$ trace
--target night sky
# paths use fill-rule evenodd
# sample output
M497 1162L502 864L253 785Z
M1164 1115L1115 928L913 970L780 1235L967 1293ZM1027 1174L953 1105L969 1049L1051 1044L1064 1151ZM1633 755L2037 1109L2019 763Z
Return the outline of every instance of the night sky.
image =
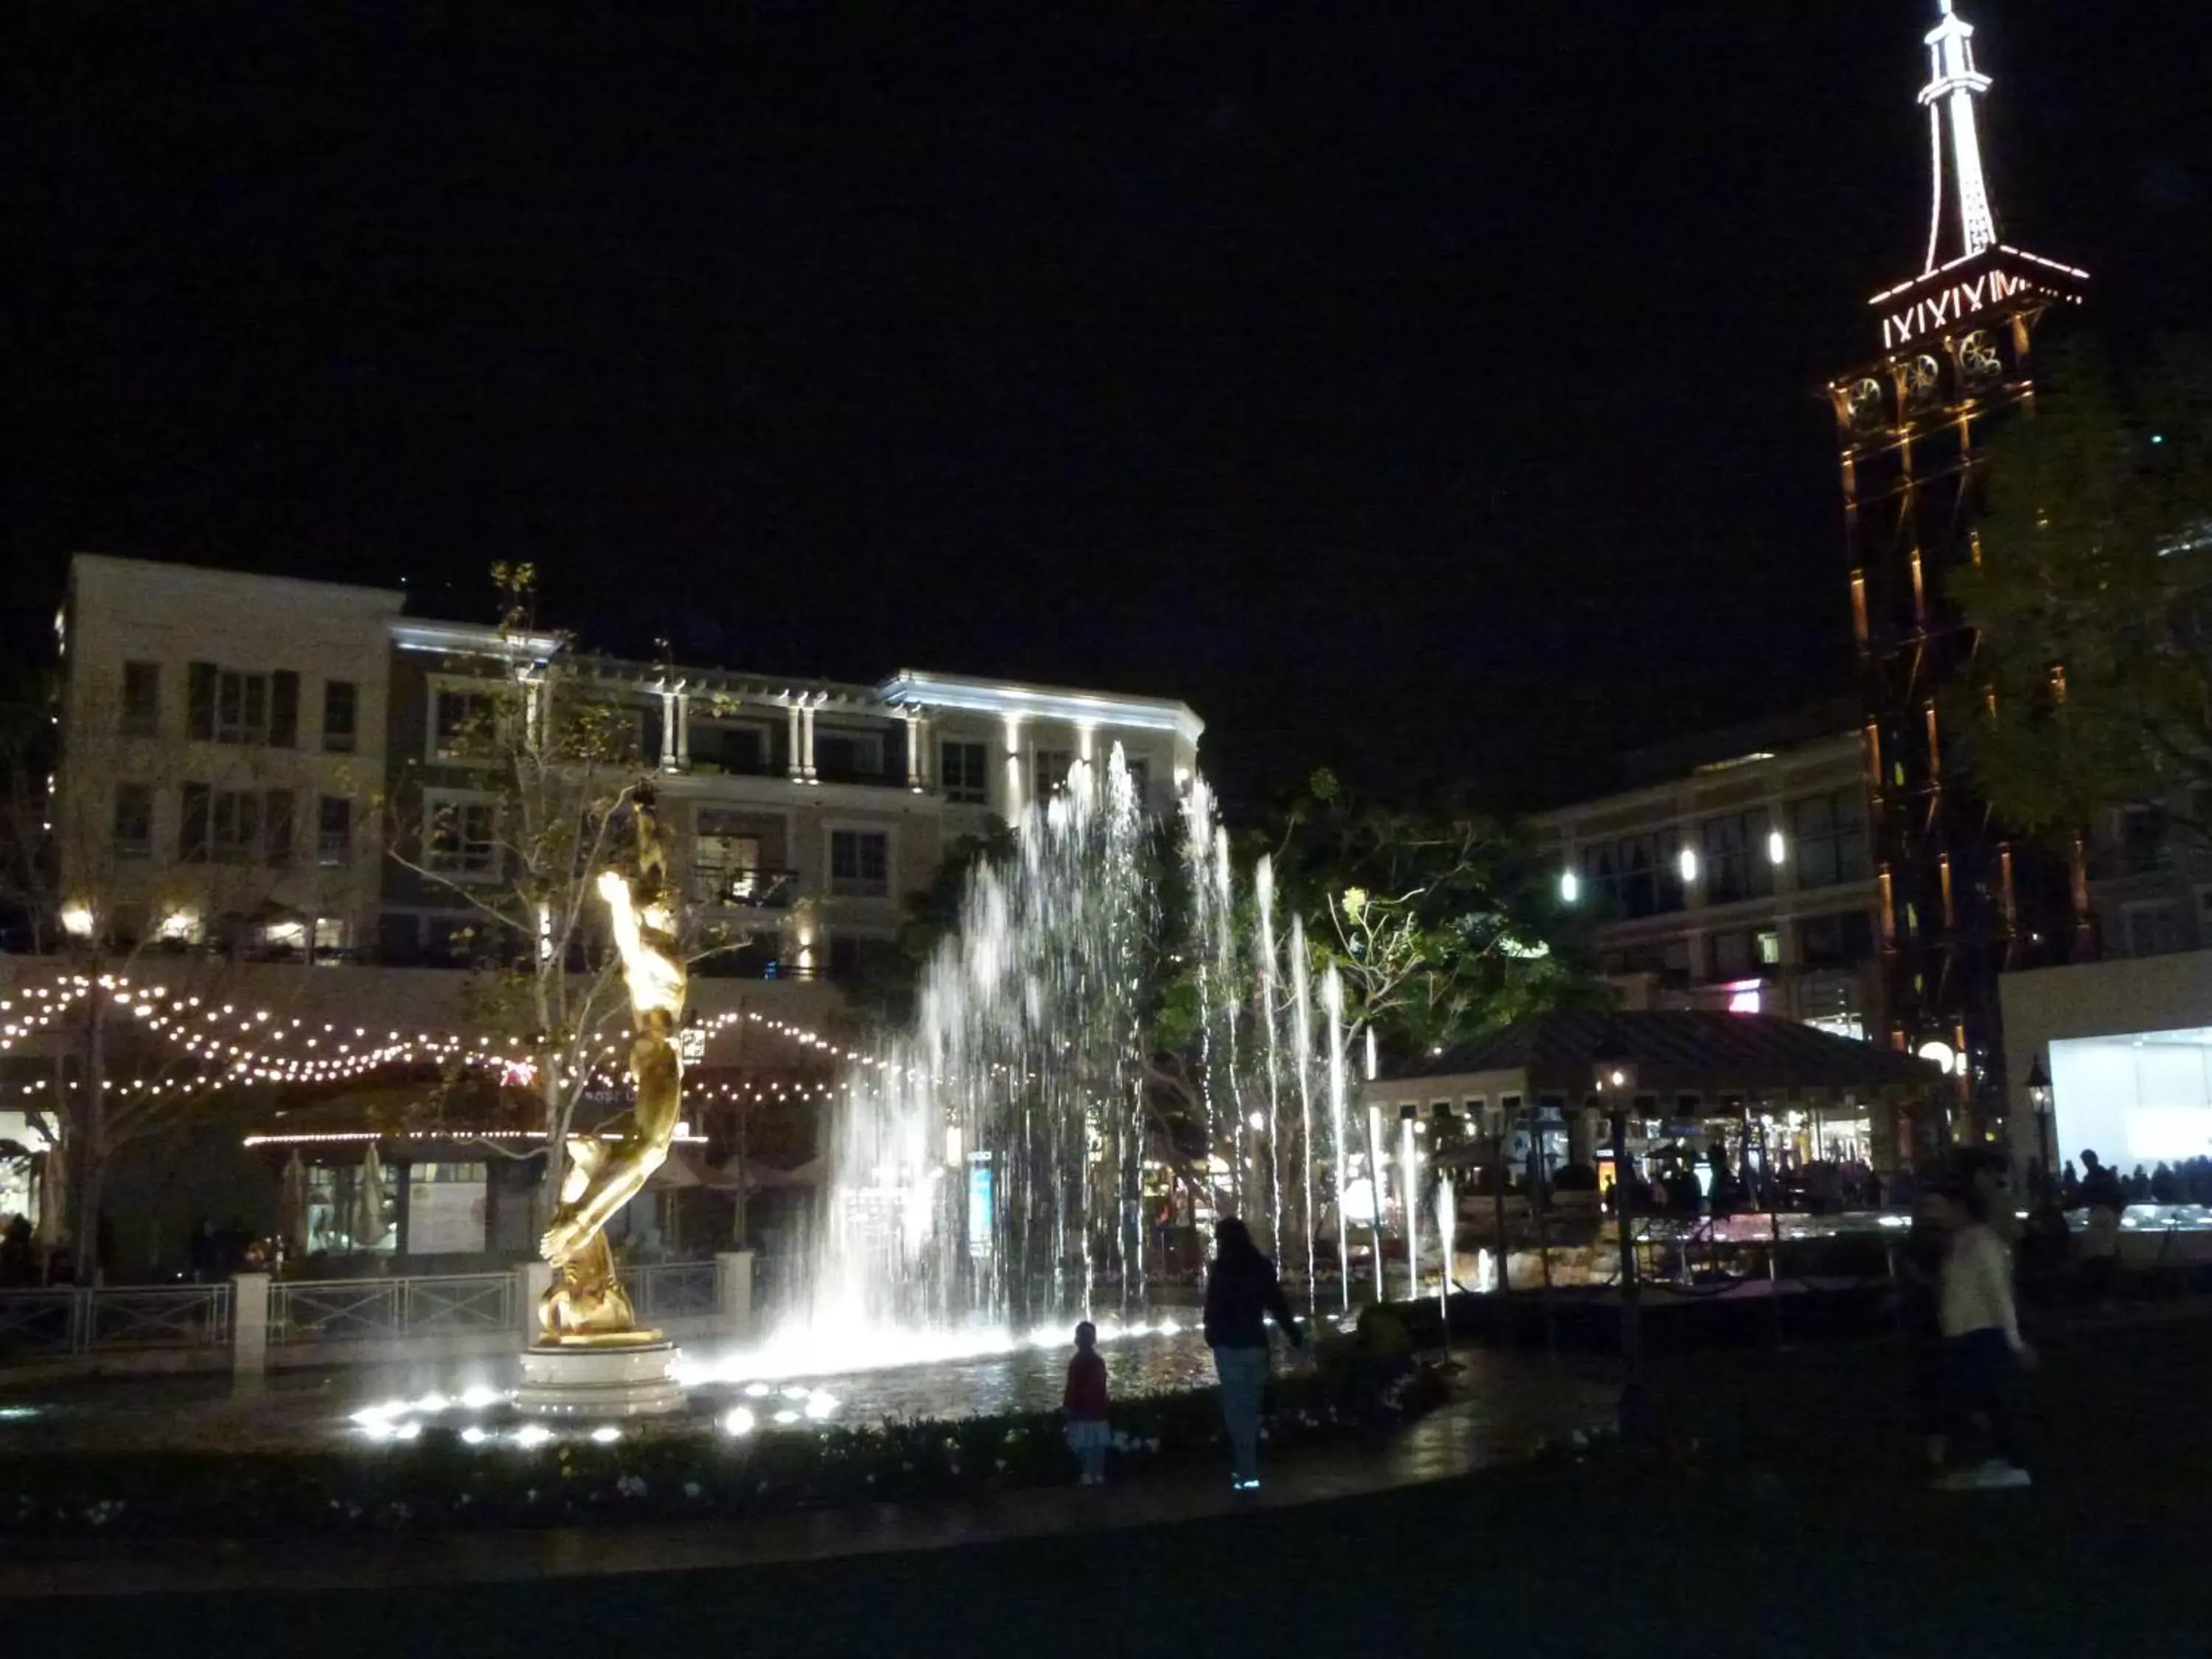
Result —
M0 430L0 537L15 635L33 639L76 548L410 586L423 612L486 616L489 561L536 559L550 620L596 644L774 672L870 678L908 665L1182 696L1208 720L1209 767L1241 793L1273 788L1322 762L1393 794L1458 780L1507 805L1596 778L1620 747L1844 689L1847 621L1825 376L1867 354L1871 292L1917 272L1927 220L1926 0L1466 0L1459 5L836 6L824 3L100 4L15 5L0 26L0 313L9 418ZM2089 268L2106 324L2185 321L2212 265L2212 6L2166 0L1966 0L1994 90L1984 128L2007 239Z

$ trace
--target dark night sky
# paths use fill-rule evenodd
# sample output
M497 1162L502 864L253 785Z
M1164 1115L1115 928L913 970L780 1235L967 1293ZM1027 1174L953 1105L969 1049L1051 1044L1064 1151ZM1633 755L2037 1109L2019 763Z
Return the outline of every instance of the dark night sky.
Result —
M536 558L555 620L612 649L671 636L682 654L750 668L869 678L908 665L1182 695L1207 717L1212 769L1250 789L1326 760L1386 788L1464 778L1503 800L1534 795L1625 745L1841 688L1847 637L1824 375L1863 354L1869 293L1917 270L1926 223L1925 32L1934 0L1478 0L1435 5L844 6L793 3L70 4L12 7L0 40L0 318L10 417L0 443L0 544L18 619L44 611L75 548L413 585L423 610L481 615L491 558ZM2181 319L2212 258L2212 7L2166 0L1968 0L1994 91L1984 126L2008 238L2091 268L2107 320Z

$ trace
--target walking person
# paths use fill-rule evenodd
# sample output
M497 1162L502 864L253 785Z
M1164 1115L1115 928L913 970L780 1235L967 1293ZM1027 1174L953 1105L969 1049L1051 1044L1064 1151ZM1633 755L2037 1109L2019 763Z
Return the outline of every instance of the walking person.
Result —
M1262 1395L1269 1369L1269 1348L1265 1320L1271 1314L1293 1347L1303 1346L1303 1338L1279 1284L1273 1262L1260 1252L1241 1219L1224 1218L1216 1228L1216 1254L1206 1277L1203 1333L1215 1358L1224 1422L1231 1442L1233 1490L1255 1491L1259 1488L1258 1437Z
M1075 1352L1067 1370L1063 1401L1067 1443L1080 1462L1080 1484L1087 1487L1103 1485L1106 1451L1110 1441L1108 1377L1103 1358L1096 1352L1097 1331L1094 1323L1085 1320L1074 1328Z
M1969 1184L1953 1198L1953 1226L1943 1264L1938 1299L1953 1433L1971 1429L1976 1418L1986 1421L1992 1456L1977 1468L1955 1471L1939 1483L1948 1489L2025 1487L2032 1483L2023 1462L2011 1397L2014 1371L2034 1364L2035 1352L2021 1338L2018 1326L2009 1252L1990 1223L1990 1196L1979 1186Z

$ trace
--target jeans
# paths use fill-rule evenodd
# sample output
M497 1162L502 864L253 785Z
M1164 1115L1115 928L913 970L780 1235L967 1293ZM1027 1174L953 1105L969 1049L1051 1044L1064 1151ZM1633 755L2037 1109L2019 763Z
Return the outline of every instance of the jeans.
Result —
M1997 1458L2017 1467L2022 1462L2010 1388L2014 1361L2003 1332L1984 1328L1946 1340L1945 1352L1952 1430L1962 1437L1972 1431L1972 1419L1978 1412L1988 1419L1991 1449Z
M1231 1441L1233 1479L1239 1482L1256 1482L1259 1477L1258 1445L1261 1400L1269 1367L1269 1351L1263 1346L1252 1348L1216 1347L1213 1352L1219 1382L1220 1402L1224 1425Z

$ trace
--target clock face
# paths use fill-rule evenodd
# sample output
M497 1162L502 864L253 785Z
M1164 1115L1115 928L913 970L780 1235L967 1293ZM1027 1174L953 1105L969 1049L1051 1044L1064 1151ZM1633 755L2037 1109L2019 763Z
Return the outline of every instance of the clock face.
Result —
M1933 356L1923 355L1913 361L1906 368L1905 377L1908 398L1916 405L1931 403L1938 398L1941 392L1941 366Z
M1879 423L1883 412L1883 389L1878 380L1869 377L1855 383L1846 395L1846 409L1850 422L1856 428L1866 428Z
M1967 337L1960 344L1959 353L1962 375L1972 384L1981 385L2002 378L2004 366L1993 337L1986 331L1978 331Z

